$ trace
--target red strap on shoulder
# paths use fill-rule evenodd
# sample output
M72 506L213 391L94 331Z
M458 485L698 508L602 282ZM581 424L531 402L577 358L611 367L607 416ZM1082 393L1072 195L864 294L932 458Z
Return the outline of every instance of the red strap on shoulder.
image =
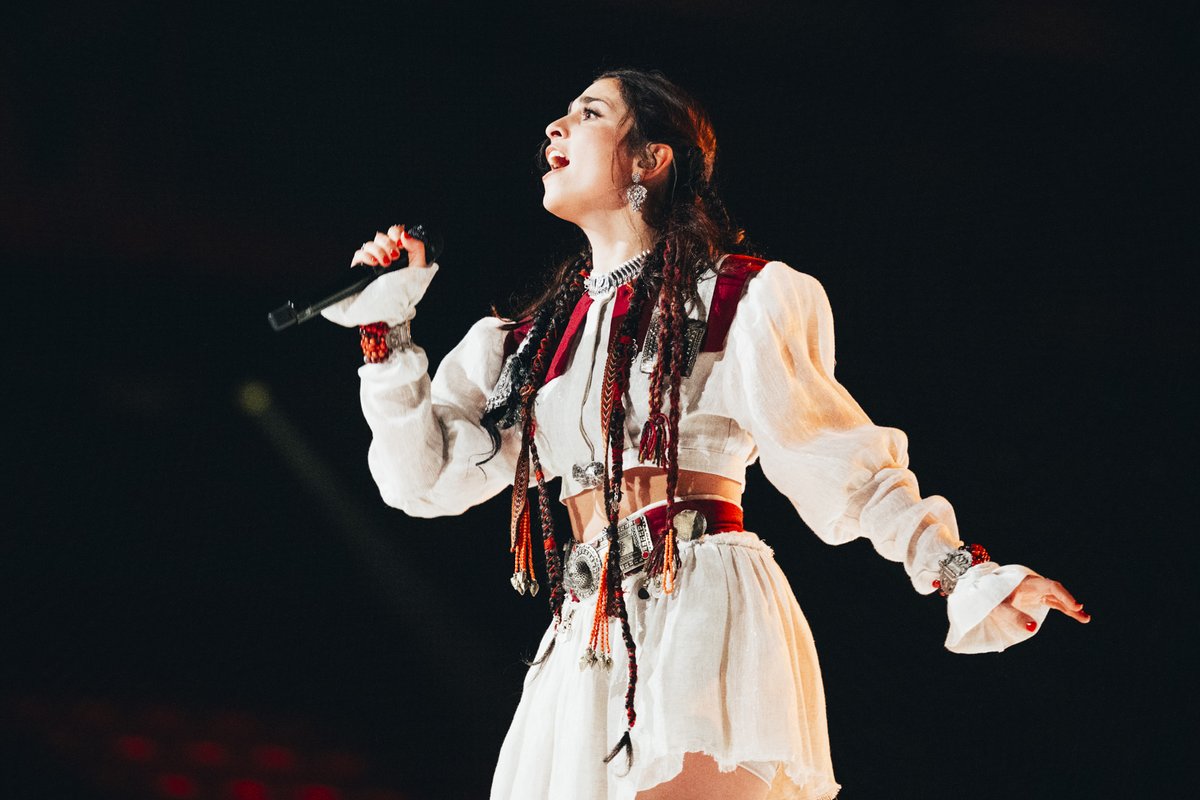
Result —
M531 319L524 322L516 328L508 331L504 341L503 356L506 359L515 352L519 345L528 334L532 326L532 321Z
M709 310L705 339L701 348L703 352L716 352L724 349L726 337L730 328L740 299L749 280L761 270L767 262L765 259L747 255L729 255L722 261Z

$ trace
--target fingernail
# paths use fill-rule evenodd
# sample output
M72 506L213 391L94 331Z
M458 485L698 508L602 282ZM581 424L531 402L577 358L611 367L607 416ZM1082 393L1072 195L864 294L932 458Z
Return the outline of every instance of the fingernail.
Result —
M1034 620L1029 620L1025 625L1026 629L1031 632L1035 631L1037 627L1037 622Z

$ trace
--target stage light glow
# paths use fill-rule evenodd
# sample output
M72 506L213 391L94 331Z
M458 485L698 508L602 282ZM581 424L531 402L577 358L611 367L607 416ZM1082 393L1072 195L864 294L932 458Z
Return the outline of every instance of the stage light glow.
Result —
M252 755L254 763L261 769L273 771L291 771L297 767L297 759L295 753L288 748L278 745L262 745L254 748Z
M218 767L227 763L229 759L228 750L221 744L211 741L195 741L187 744L185 749L189 760L196 764L211 767Z
M116 749L119 755L128 761L145 762L152 760L156 754L158 749L157 743L148 737L139 735L127 735L116 738Z
M228 784L228 794L231 800L272 800L272 795L268 786L260 781L249 779L236 779Z
M196 797L198 792L197 783L189 776L177 773L169 773L158 776L157 785L160 792L167 797L184 799Z

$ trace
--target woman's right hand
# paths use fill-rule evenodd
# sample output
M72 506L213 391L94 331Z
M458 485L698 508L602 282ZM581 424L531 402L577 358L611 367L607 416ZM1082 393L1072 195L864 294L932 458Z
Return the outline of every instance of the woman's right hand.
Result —
M371 282L359 293L345 298L322 310L322 316L337 324L350 327L379 322L397 325L411 320L415 314L415 307L422 297L438 267L427 263L424 242L406 232L400 225L390 227L386 233L378 232L373 240L364 243L354 254L350 266L363 265L387 267L395 262L402 250L407 253L409 268L388 270Z
M377 232L373 240L365 242L354 254L351 261L351 267L360 264L386 267L399 258L401 249L407 252L408 265L420 269L427 268L424 242L408 234L401 225L392 225L387 232Z

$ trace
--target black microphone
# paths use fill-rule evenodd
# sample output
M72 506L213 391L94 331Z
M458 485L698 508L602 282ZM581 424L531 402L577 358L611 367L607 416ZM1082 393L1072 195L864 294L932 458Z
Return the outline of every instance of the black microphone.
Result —
M406 267L408 263L407 251L400 247L400 256L387 267L358 264L348 269L348 274L344 273L338 282L315 294L316 299L309 301L289 301L268 314L268 321L276 332L306 321L319 314L321 310L359 292L381 275L394 270ZM425 243L427 263L432 264L440 255L443 241L440 235L432 232L424 224L404 225L404 230L408 235Z

